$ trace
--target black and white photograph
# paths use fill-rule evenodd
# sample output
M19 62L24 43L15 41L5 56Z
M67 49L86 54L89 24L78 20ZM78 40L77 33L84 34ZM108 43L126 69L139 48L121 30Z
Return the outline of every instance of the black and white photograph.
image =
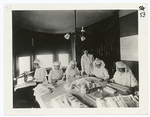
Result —
M147 54L147 49L148 45L142 46L149 41L148 40L147 24L148 24L147 12L148 6L147 4L111 4L90 4L92 5L84 4L67 5L45 4L38 5L34 4L27 5L27 4L21 6L16 4L12 4L4 6L5 16L10 21L5 21L5 41L7 44L6 51L9 47L9 52L5 54L5 59L9 59L9 73L5 73L7 77L5 75L5 82L10 81L5 87L5 91L9 90L10 94L6 97L10 100L4 107L10 109L12 114L15 111L20 114L22 110L31 113L30 110L35 110L36 114L50 114L50 109L57 110L52 112L52 114L59 114L58 108L60 109L60 113L71 113L71 108L80 110L74 114L81 113L88 114L91 112L84 110L92 108L91 114L101 114L99 113L107 114L110 112L112 114L141 114L143 108L143 113L147 113L148 105L146 105L148 98L148 74L146 66L148 61ZM112 110L117 109L117 111L107 112L107 109ZM39 113L46 108L46 112ZM125 112L121 110L125 108ZM5 71L8 65L5 66ZM62 110L62 108L67 110Z

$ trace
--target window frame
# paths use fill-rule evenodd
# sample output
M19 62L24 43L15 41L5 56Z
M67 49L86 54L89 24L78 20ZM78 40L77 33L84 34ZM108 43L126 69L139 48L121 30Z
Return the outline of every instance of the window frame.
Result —
M52 68L52 67L54 60L54 54L50 54L52 53L48 54L36 54L35 56L37 60L38 58L38 56L51 55L52 55L52 62L51 66L46 67L42 66L46 69L47 68Z
M69 64L69 53L58 53L58 61L60 61L61 63L59 56L59 55L63 54L61 55L65 54L68 55L68 63L67 61L68 64L64 66L61 64L62 68L67 68Z
M18 58L18 74L21 74L20 65L20 59L19 58L24 57L29 57L29 70L27 71L31 71L31 64L32 64L31 60L31 56L27 55L29 56L19 56Z

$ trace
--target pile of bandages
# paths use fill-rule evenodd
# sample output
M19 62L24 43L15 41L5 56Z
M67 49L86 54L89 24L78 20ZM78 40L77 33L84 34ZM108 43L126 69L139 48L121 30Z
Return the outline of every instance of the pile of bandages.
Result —
M119 84L113 83L109 83L106 85L112 88L120 90L124 92L127 92L129 89L130 88Z
M96 100L96 104L98 108L107 107L122 108L135 107L139 107L139 102L132 96L134 95L118 95L120 96L108 97L107 97L103 99L97 98Z
M103 91L107 91L105 92L112 94L116 93L116 90L107 86L104 88L103 87Z
M74 87L80 91L81 93L86 94L90 91L89 90L96 88L101 87L101 85L91 81L89 81L85 79L79 79L73 82L72 83L72 87Z
M57 97L52 99L51 102L52 107L55 108L88 108L88 106L84 104L79 100L71 94L70 93L66 93L64 94L63 94Z
M48 87L50 86L46 86L43 84L38 84L34 89L33 88L34 92L35 97L36 95L41 96L47 93L51 93L52 92L52 88Z

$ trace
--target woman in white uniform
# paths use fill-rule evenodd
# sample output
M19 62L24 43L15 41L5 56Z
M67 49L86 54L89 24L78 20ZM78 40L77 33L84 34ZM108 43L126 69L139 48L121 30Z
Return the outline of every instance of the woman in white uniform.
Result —
M47 83L47 81L46 77L47 73L45 69L46 68L42 68L41 66L41 63L39 59L36 59L34 62L34 67L36 68L34 76L35 80L33 81L36 81L38 83Z
M94 70L93 68L92 74L99 78L100 78L101 81L106 80L109 78L108 70L105 68L105 63L101 60L97 58L96 58L93 63Z
M81 74L83 75L87 74L87 75L91 74L91 73L93 69L93 63L94 59L93 55L88 53L88 49L84 49L83 53L84 51L84 53L81 58L81 67L82 71Z
M72 60L69 64L66 70L66 73L65 71L66 77L67 79L74 78L76 77L77 79L80 75L80 72L78 68L77 67L77 62L74 60Z
M61 62L57 61L56 61L53 63L53 67L49 74L48 78L48 82L51 83L56 83L57 81L62 79L63 75L63 71L61 67Z
M116 71L112 79L111 78L111 82L113 82L126 86L133 88L134 88L135 91L136 87L137 89L138 83L131 70L126 64L121 61L117 62L116 63Z

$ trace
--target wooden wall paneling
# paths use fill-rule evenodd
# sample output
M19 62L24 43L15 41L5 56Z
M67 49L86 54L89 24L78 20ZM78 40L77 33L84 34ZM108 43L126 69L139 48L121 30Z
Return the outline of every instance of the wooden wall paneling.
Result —
M95 48L96 52L96 56L98 56L99 52L99 45L96 45L96 50Z
M19 76L19 59L17 55L16 58L16 70L15 71L16 77Z
M100 43L101 49L101 53L97 53L100 54L100 56L103 56L103 43L102 42Z
M137 80L138 82L139 80L139 62L137 61L129 61L123 60L123 62L129 66L134 75Z
M105 51L106 53L105 48L105 42L102 43L103 47L103 54L104 58L106 54Z
M91 26L95 28L90 28L94 30L90 32L94 33L92 34L94 38L93 40L95 44L96 43L95 49L97 57L101 59L106 63L106 67L108 67L108 69L111 73L111 67L114 61L120 60L120 35L119 30L120 32L119 27L119 12L117 11L113 13L112 16L101 21L95 25L93 25ZM111 27L110 25L111 23Z
M15 33L14 32L15 28L13 27L12 40L12 48L13 46L12 51L13 49L12 54L12 78L13 78L17 77L16 70L16 44Z
M31 64L30 65L31 71L33 71L35 69L33 65L33 63L36 58L34 48L35 44L33 36L33 32L32 34L32 40L31 38L32 42L31 44L32 48L32 53L30 57Z
M101 44L98 44L98 51L97 56L100 52L101 54Z
M130 14L124 16L120 18L120 37L132 36L133 35L138 35L138 11L134 12Z
M76 35L74 35L73 37L72 35L71 42L71 48L72 58L71 56L72 60L76 60Z
M113 51L113 47L111 42L110 45L111 51Z
M115 59L118 60L120 60L120 32L119 19L119 11L115 11L117 12L113 12L113 14L115 22L114 33L115 46L116 50L115 48L116 52L116 56Z
M105 56L107 59L107 53L106 46L106 42L105 44Z

